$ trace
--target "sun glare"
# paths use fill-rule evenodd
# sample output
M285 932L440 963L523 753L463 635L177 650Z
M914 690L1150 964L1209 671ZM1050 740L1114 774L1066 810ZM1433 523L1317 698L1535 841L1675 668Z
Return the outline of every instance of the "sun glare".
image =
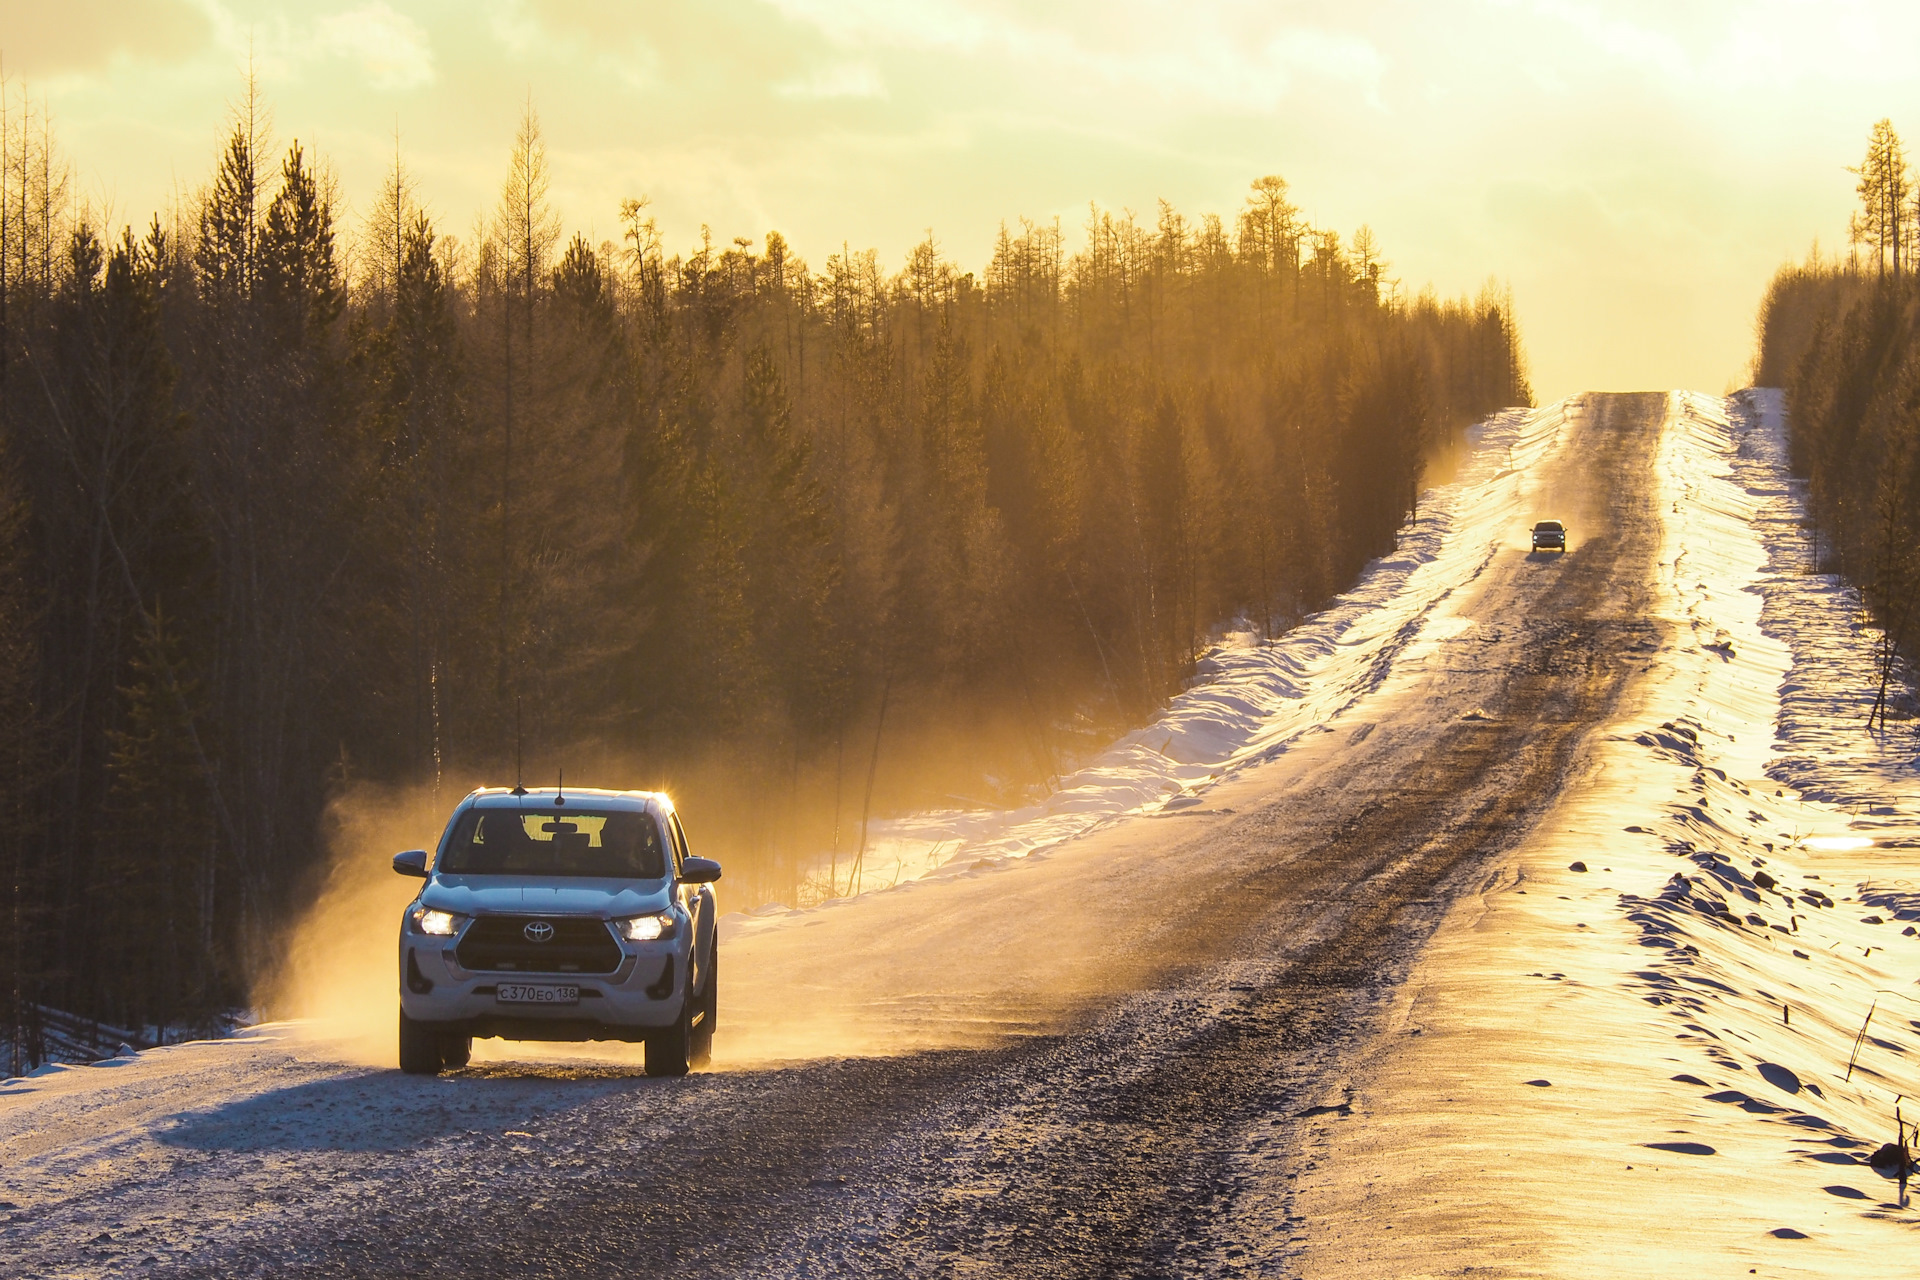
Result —
M1802 843L1807 848L1822 851L1851 851L1870 847L1875 843L1871 837L1856 835L1837 835L1835 836L1819 836L1806 838Z

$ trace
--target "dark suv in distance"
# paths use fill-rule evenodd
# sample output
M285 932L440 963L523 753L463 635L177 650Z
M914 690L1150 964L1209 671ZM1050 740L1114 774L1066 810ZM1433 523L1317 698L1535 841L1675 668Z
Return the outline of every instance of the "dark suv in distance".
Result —
M689 854L682 825L668 797L650 791L478 789L458 804L433 855L417 849L394 856L394 871L427 881L404 912L399 934L399 1062L405 1073L429 1074L468 1063L473 1037L547 1041L613 1040L644 1043L647 1075L680 1075L708 1059L717 1014L717 935L713 883L722 875L719 863Z
M1531 547L1532 551L1553 550L1565 552L1567 548L1567 533L1562 522L1555 520L1539 521L1533 528L1531 536Z

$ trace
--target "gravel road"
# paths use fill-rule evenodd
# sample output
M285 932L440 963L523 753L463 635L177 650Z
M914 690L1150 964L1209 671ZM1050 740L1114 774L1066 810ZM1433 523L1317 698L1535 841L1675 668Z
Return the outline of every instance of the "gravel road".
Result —
M484 1062L434 1081L340 1064L294 1041L263 1037L245 1053L177 1050L168 1067L132 1064L99 1085L0 1099L0 1272L10 1275L551 1276L656 1272L692 1277L960 1274L1043 1276L1290 1275L1305 1244L1286 1185L1312 1156L1295 1131L1302 1117L1345 1106L1343 1064L1379 1027L1397 983L1458 890L1477 883L1555 798L1589 733L1619 712L1660 633L1648 610L1660 529L1649 480L1663 396L1593 396L1547 465L1554 509L1574 530L1567 556L1530 556L1521 527L1449 607L1455 625L1444 639L1413 637L1381 688L1308 744L1216 786L1203 809L1121 825L1041 861L910 893L878 894L729 949L716 1067L680 1080L647 1080L625 1059L566 1058Z

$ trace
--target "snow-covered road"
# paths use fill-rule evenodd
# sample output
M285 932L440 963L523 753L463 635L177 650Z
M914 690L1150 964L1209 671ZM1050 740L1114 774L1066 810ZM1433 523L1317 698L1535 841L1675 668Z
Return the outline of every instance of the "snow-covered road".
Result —
M1347 1066L1348 1113L1318 1121L1293 1201L1315 1227L1300 1272L1314 1276L1504 1275L1656 1277L1692 1269L1719 1276L1913 1276L1920 1214L1903 1204L1894 1165L1874 1168L1871 1153L1896 1139L1895 1111L1920 1121L1920 749L1910 717L1869 733L1876 641L1851 590L1816 568L1795 483L1787 480L1781 397L1763 390L1732 399L1675 394L1656 471L1663 525L1656 613L1672 629L1625 719L1596 735L1558 805L1437 934L1377 1039Z
M1778 448L1777 402L1761 394L1732 405L1699 397L1586 397L1482 425L1470 461L1351 595L1271 648L1232 638L1209 658L1209 679L1030 812L929 816L890 831L898 871L919 855L932 872L828 907L730 920L715 1068L678 1082L641 1079L634 1054L488 1045L470 1069L432 1081L402 1077L323 1028L284 1025L0 1085L0 1274L573 1275L668 1266L688 1275L989 1274L1664 1274L1690 1231L1766 1275L1836 1257L1871 1273L1912 1221L1853 1160L1913 1050L1916 1009L1874 1023L1851 1082L1827 1079L1852 1046L1855 997L1883 989L1910 1006L1920 941L1889 921L1912 911L1908 749L1860 764L1838 688L1865 647L1844 593L1787 563L1799 531ZM1788 784L1877 808L1874 850L1813 852L1800 837L1845 832L1850 817ZM1688 1206L1636 1248L1611 1247L1610 1199L1637 1216ZM1526 525L1549 514L1571 525L1572 553L1528 555ZM384 947L349 1002L387 1009ZM1777 1098L1765 1068L1790 1067L1802 1091ZM1757 888L1756 856L1795 898Z

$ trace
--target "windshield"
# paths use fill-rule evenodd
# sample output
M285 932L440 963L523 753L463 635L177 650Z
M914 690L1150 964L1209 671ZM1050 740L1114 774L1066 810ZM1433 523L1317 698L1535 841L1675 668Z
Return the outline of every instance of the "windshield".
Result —
M549 809L473 808L460 815L435 869L448 874L567 876L657 880L667 874L659 828L650 815L640 812L553 811Z

